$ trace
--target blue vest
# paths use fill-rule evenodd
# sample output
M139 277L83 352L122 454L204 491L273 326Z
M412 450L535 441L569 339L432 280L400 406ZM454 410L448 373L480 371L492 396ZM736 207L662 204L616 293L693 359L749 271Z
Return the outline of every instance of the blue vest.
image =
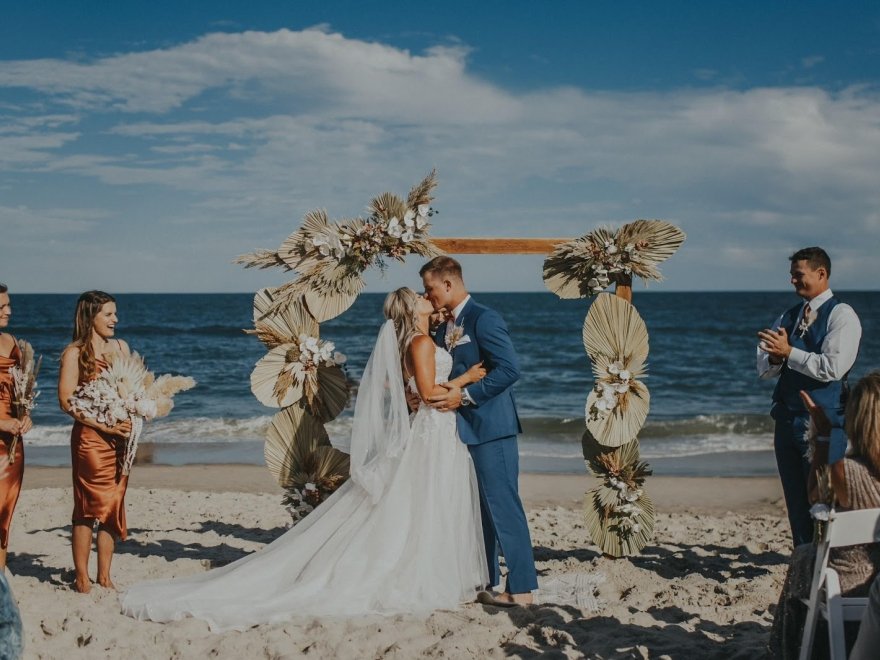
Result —
M793 414L807 414L799 394L801 390L807 391L815 402L829 412L843 414L849 389L847 379L849 371L838 381L823 382L788 368L787 361L783 366L773 394L773 401L782 404ZM810 353L822 353L822 344L828 333L828 322L832 311L839 302L834 295L818 308L816 318L801 338L795 328L804 304L796 305L784 313L779 326L787 331L790 345Z

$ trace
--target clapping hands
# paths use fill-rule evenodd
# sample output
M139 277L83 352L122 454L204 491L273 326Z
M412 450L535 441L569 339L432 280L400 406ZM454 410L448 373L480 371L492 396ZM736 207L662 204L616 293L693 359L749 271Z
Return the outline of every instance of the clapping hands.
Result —
M758 332L757 334L760 341L760 348L768 354L772 364L780 364L788 357L791 352L792 348L789 342L787 331L782 327L774 331L768 328Z

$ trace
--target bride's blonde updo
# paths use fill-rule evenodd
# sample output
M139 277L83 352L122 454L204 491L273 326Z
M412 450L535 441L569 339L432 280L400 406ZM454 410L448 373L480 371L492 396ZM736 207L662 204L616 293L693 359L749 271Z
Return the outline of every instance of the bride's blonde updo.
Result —
M405 366L407 352L412 339L419 333L417 308L419 296L416 292L407 287L402 287L388 294L384 302L383 311L385 318L393 321L402 362Z

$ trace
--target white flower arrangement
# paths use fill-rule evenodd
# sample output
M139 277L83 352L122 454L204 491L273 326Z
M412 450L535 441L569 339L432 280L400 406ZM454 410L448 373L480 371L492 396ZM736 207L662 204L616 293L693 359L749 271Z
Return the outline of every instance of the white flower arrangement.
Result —
M295 348L289 350L286 357L287 363L282 372L290 372L298 382L307 374L314 374L321 367L343 366L347 361L347 356L341 352L335 351L335 344L331 341L324 341L312 336L303 333L298 336L299 341Z
M437 212L427 204L420 204L413 208L408 208L401 219L395 215L386 219L375 213L367 219L360 218L349 222L328 224L324 230L307 238L301 251L317 259L329 259L341 264L347 261L361 270L372 265L385 268L383 257L402 259L409 254L423 249L414 250L412 244L416 241L427 241L428 218Z
M642 510L635 504L643 495L643 490L639 488L633 489L624 481L610 475L606 479L608 485L616 491L617 496L616 501L610 508L609 512L614 521L614 525L622 535L637 534L642 528L637 519Z
M607 366L607 376L596 383L594 390L598 397L588 411L589 419L603 419L613 412L619 404L622 396L629 392L632 386L632 373L626 369L621 361L617 360Z
M129 474L134 461L139 437L142 431L144 421L168 415L173 407L173 396L178 392L190 389L197 383L191 377L174 376L167 374L157 377L147 369L142 358L136 352L128 356L114 355L108 358L110 366L99 374L97 378L79 385L70 400L71 410L104 425L111 427L129 418L132 423L132 431L127 441L121 474Z

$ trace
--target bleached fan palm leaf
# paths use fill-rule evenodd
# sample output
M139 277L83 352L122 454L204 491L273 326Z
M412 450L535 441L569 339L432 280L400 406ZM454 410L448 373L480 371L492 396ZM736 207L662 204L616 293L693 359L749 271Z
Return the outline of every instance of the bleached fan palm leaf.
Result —
M604 445L610 447L617 447L627 444L636 438L644 424L650 407L650 397L647 387L639 381L631 381L629 391L625 394L619 396L617 406L608 413L598 416L592 412L600 397L595 390L590 392L585 408L585 414L587 429Z
M647 280L659 280L663 278L655 266L666 260L678 250L686 238L686 234L679 228L666 221L640 219L623 226L618 233L617 241L621 245L632 244L636 245L636 252L638 259L633 261L632 268L634 274Z
M561 298L566 299L574 299L586 297L590 294L587 282L592 276L593 260L591 256L594 246L591 235L572 240L557 245L552 253L545 259L543 267L543 279L546 287Z
M287 359L288 351L294 349L295 345L291 343L278 346L269 351L266 355L257 362L251 376L251 389L256 398L264 405L279 408L290 406L301 399L303 395L303 386L301 380L287 379L279 393L279 379L282 378L289 363Z
M288 236L278 249L278 257L292 269L300 272L300 265L303 259L314 247L308 242L317 235L334 232L338 229L329 219L327 212L323 209L318 209L307 212L299 229Z
M643 366L647 358L649 347L649 337L645 323L634 306L624 299L612 294L599 294L591 305L583 326L582 336L587 355L595 362L600 355L610 361L621 360L628 369L635 370Z
M273 289L265 288L257 292L254 298L254 321L256 329L253 333L258 335L270 349L284 343L294 342L303 333L313 336L318 337L319 328L318 324L305 307L302 299L295 299L287 304L275 314L268 313L280 301ZM264 340L264 336L268 338L274 336L275 340L270 343ZM260 334L261 326L264 334Z
M143 386L148 374L152 379L152 374L148 371L142 357L135 351L130 354L112 353L105 356L109 366L102 377L115 387L124 397L127 392L132 392Z
M593 542L606 553L616 557L637 553L650 539L653 533L654 519L653 503L643 490L644 479L652 473L647 465L640 460L638 440L613 450L601 446L587 431L582 440L585 460L591 473L604 481L601 485L587 492L585 499L585 520ZM622 511L620 506L633 506L633 518Z
M394 217L402 220L407 209L405 202L399 197L390 192L386 192L372 199L368 207L369 211L378 218L387 221Z
M321 446L329 446L329 439L323 425L319 420L298 405L293 405L286 408L276 414L270 424L264 449L264 456L268 469L281 487L290 488L292 475L303 470L311 453Z
M639 531L624 535L618 531L613 517L607 516L602 506L603 490L610 490L602 486L587 491L585 498L585 524L593 542L604 553L614 557L630 556L639 553L653 537L655 510L650 496L644 495L632 504L638 509L635 519L639 526Z
M318 393L314 400L313 411L325 424L334 419L345 409L349 399L349 382L342 368L335 366L331 367L319 367L317 373Z
M363 278L359 275L350 275L336 282L332 288L308 288L303 294L305 303L310 313L319 323L335 318L350 308L365 285Z
M350 470L350 456L331 446L320 446L305 457L301 470L291 473L289 481L291 486L300 490L308 483L314 484L321 488L332 485L334 489L348 478Z

